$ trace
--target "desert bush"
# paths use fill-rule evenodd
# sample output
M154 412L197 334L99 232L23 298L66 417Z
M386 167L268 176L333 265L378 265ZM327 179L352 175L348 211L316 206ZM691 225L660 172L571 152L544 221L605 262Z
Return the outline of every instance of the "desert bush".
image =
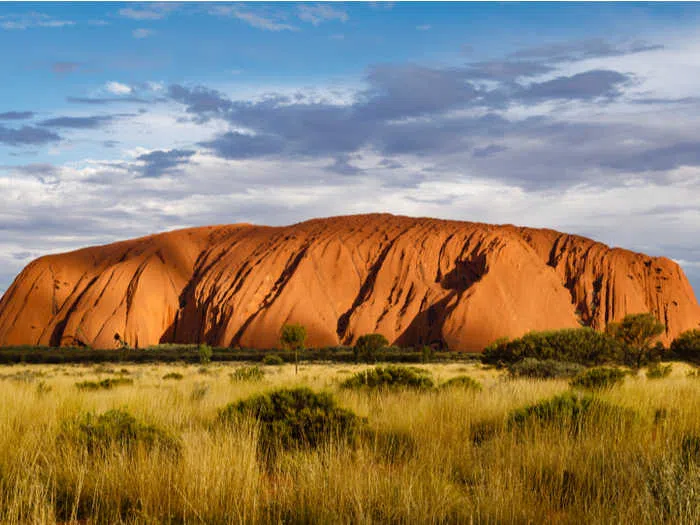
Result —
M440 385L440 389L453 388L457 388L466 390L481 391L482 387L481 383L474 379L466 375L459 375L448 380Z
M575 388L594 389L599 389L610 388L622 382L626 374L624 371L616 368L601 367L599 368L593 368L585 371L575 377L570 381L570 385Z
M315 392L305 387L288 389L284 388L261 394L226 406L219 411L219 421L226 423L235 423L242 417L251 417L259 423L259 446L264 453L274 453L281 449L313 449L333 438L352 441L364 424L364 420L349 410L339 407L331 393L325 392Z
M664 366L657 363L649 366L646 372L646 377L649 379L660 379L668 377L671 374L673 366L669 364Z
M179 453L181 446L180 439L158 426L146 424L138 420L127 411L116 409L98 415L87 413L76 419L64 421L59 436L60 440L70 440L85 447L89 453L103 452L113 445L117 445L129 449L140 443L148 448L157 447L169 451Z
M579 328L540 332L531 332L518 339L510 340L499 340L490 345L484 350L483 358L486 363L515 363L526 358L533 358L541 360L551 359L588 365L596 365L619 360L622 355L621 344L609 335L594 330L590 328Z
M180 373L175 372L171 372L166 374L165 374L162 379L165 380L179 380L183 379L184 376Z
M198 352L200 364L205 365L209 364L212 358L213 352L212 348L208 345L204 344L200 344L198 348Z
M98 381L84 381L76 383L75 386L80 390L88 391L101 390L101 389L108 390L116 386L130 385L133 384L133 379L127 378L120 377L116 378L109 378Z
M598 399L590 393L584 394L573 392L568 392L563 394L511 412L508 417L507 426L510 430L527 428L535 426L548 425L564 430L568 428L573 434L577 434L587 427L624 427L630 425L638 420L638 416L633 410L616 406Z
M245 366L236 369L230 376L233 381L248 381L253 382L262 380L264 376L264 371L260 367L256 366Z
M269 366L280 366L285 364L284 360L281 356L274 354L266 354L262 360L262 364Z
M359 372L355 374L341 383L341 388L348 388L352 389L363 388L378 389L399 388L424 389L430 389L434 387L434 382L429 373L418 368L410 367L389 365L384 367L380 366Z
M512 364L508 367L509 373L515 377L523 377L543 379L564 378L572 377L580 373L585 370L585 366L580 364L550 359L541 360L533 358L527 358Z
M671 343L670 350L681 359L700 364L700 329L693 329L682 333Z
M622 357L624 364L638 368L656 358L660 358L664 350L662 346L652 346L653 340L664 332L665 326L652 313L629 314L619 322L612 322L607 325L605 332L621 344L622 352Z
M374 333L361 335L357 340L353 348L356 363L362 361L368 363L375 363L381 350L389 345L389 341L382 334Z

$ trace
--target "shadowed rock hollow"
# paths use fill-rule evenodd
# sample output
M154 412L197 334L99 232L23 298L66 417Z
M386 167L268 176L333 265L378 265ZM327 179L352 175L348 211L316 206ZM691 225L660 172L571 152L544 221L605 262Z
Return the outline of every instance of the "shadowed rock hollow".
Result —
M286 227L232 225L187 229L36 259L22 271L0 301L0 345L18 344L115 346L114 334L136 347L167 342L208 343L212 345L267 348L276 346L281 325L294 321L306 325L309 346L348 344L364 333L379 332L398 345L436 343L457 350L477 351L499 337L516 337L530 331L587 325L599 329L629 313L653 312L666 326L665 343L683 331L700 326L700 308L681 268L673 261L609 247L586 238L546 230L387 215L362 215L313 220Z

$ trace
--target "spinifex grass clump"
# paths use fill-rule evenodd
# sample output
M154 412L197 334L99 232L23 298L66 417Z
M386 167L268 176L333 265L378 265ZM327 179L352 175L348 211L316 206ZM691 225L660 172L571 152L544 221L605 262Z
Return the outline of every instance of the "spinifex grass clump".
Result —
M568 362L551 359L540 360L533 358L526 358L509 366L508 369L511 374L516 377L524 377L541 379L564 378L573 377L587 369L582 364Z
M667 377L671 374L672 370L672 365L662 365L655 363L656 364L650 365L646 373L646 377L649 379L662 379Z
M116 386L129 385L133 384L133 379L121 377L116 378L109 378L98 381L86 381L80 382L75 385L79 390L98 390L102 389L109 390Z
M261 381L264 377L264 371L260 367L256 366L245 366L236 369L230 376L233 381L247 381L252 382Z
M99 415L88 413L77 419L65 421L59 436L62 440L71 440L83 446L91 453L102 452L115 445L130 449L140 444L150 449L155 447L176 453L180 452L181 445L179 439L160 427L141 422L128 412L116 408Z
M434 381L428 372L414 367L396 366L391 365L384 367L380 366L359 372L355 374L341 383L341 387L354 389L361 388L381 389L398 388L407 388L424 390L434 388Z
M162 379L165 380L180 380L184 378L183 374L175 372L172 372L165 374Z
M592 389L590 390L610 388L624 381L626 373L622 370L615 368L608 368L602 367L588 370L578 375L570 381L570 385L575 388Z
M482 390L482 385L476 380L468 376L464 375L460 375L452 378L445 382L440 385L440 389L453 388L458 389L471 390L477 392Z
M262 452L273 455L281 449L313 449L333 438L344 441L353 441L359 431L364 425L364 420L349 410L339 407L331 393L323 392L315 392L305 387L291 389L285 388L261 394L226 406L219 413L219 421L226 423L232 423L246 417L255 419L259 425L259 444Z
M626 428L638 421L638 414L632 410L613 405L599 399L591 394L583 394L579 392L569 392L511 412L507 422L507 427L513 430L547 426L560 430L569 430L575 435L586 429L593 429L614 428L619 429Z

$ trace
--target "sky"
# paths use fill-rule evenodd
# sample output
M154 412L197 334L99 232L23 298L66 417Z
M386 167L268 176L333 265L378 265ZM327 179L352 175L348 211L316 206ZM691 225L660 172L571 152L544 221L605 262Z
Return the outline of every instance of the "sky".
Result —
M283 225L323 216L375 212L549 228L590 237L610 245L670 257L682 266L697 292L700 284L700 4L658 4L398 3L99 3L0 3L0 295L28 262L39 256L183 227L241 222Z

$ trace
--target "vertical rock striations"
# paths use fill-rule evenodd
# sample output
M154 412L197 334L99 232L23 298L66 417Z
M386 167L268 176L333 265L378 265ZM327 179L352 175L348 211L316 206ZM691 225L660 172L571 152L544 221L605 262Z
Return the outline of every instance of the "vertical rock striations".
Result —
M545 230L386 215L360 215L313 220L286 227L231 225L183 230L37 259L22 271L0 302L0 345L18 344L115 346L115 334L132 346L141 347L162 342L207 342L212 345L263 348L276 346L281 325L292 321L306 325L310 346L348 344L364 333L379 332L398 345L435 343L459 350L477 351L500 336L515 337L529 331L587 325L599 329L629 313L652 311L667 327L665 343L686 329L700 327L700 308L682 271L675 262L606 246L586 238Z

